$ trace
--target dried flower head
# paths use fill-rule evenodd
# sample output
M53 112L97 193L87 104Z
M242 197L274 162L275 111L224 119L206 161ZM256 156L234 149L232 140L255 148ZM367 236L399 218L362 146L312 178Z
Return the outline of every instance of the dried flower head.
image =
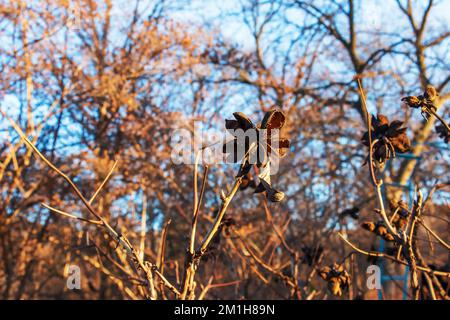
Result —
M371 137L372 143L375 142L373 146L373 159L382 165L388 159L395 157L396 153L405 153L410 151L410 142L406 134L407 128L402 128L404 123L401 121L395 120L390 123L387 117L379 113L376 117L372 115L372 124ZM369 133L365 132L362 138L362 143L366 146L370 148Z
M391 212L391 217L390 219L395 227L401 229L402 229L407 225L408 219L411 213L407 205L404 201L400 200L396 202L392 200L389 201L389 205Z
M443 139L445 143L449 143L450 137L450 133L447 129L443 124L438 124L435 129L441 139Z
M225 153L231 149L233 153L226 159L231 162L243 162L237 176L242 178L241 190L250 187L255 187L255 193L265 192L268 199L273 202L278 202L284 199L284 193L273 188L271 184L270 173L270 164L274 157L279 158L285 156L287 150L290 146L290 140L279 137L279 132L286 122L286 118L283 112L278 109L274 109L266 113L260 125L255 126L251 120L242 113L238 112L234 113L235 120L226 120L225 125L227 130L231 132L234 138L223 146L223 152ZM258 175L259 181L258 186L248 175L252 167L252 163L248 160L253 156L256 156L256 165L261 169ZM249 130L255 130L255 135L248 135L245 139L239 139L238 134ZM240 156L238 153L238 149L245 151ZM255 141L250 140L252 136L254 137ZM265 137L261 142L261 136ZM242 131L235 131L240 129Z
M385 241L392 242L394 241L394 237L390 234L386 226L383 221L374 222L370 221L366 221L361 224L362 228L371 232L379 236L385 240Z
M420 108L422 116L427 120L431 114L431 110L435 112L437 107L433 104L439 95L436 89L432 85L428 85L425 90L423 94L418 96L407 96L402 98L401 100L406 103L409 107L414 108Z
M350 277L348 273L344 268L344 266L335 263L331 266L325 267L319 270L318 275L328 283L328 288L332 294L338 296L342 296L343 292L348 289L350 282Z
M227 143L223 146L223 153L232 150L233 152L228 160L235 163L240 162L247 156L249 152L256 156L256 164L260 167L269 161L269 156L285 157L290 144L290 140L279 137L279 132L283 127L286 121L284 113L278 109L274 109L266 113L260 125L255 126L251 120L241 112L232 113L236 120L225 120L225 127L235 138ZM248 136L243 141L237 136L249 130L254 130L255 134L253 136ZM260 133L264 133L265 137L264 141L260 141ZM255 143L257 147L250 151L250 146ZM243 154L238 153L238 147L242 147ZM273 147L276 143L276 148ZM252 137L255 141L251 140Z

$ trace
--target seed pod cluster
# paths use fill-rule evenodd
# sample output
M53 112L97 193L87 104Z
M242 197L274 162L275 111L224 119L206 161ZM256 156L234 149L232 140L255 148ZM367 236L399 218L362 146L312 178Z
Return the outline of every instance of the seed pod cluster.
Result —
M402 101L412 108L421 109L422 116L427 120L430 115L432 110L434 113L437 109L435 105L435 101L439 95L436 89L432 85L428 85L422 95L414 96L407 96L402 98L401 101Z
M349 274L345 269L343 265L335 263L333 265L321 268L318 273L321 278L327 281L329 291L334 295L338 296L342 296L343 292L348 289L351 280Z
M414 108L431 107L435 109L434 102L439 95L437 91L433 86L429 85L428 85L422 95L414 96L407 96L402 98L401 100L406 103L409 107Z
M407 225L408 219L411 213L408 208L408 207L405 202L401 200L396 202L391 200L390 202L389 200L389 205L391 212L392 216L391 219L392 223L395 227L399 229L403 229Z
M392 242L395 240L393 236L388 231L386 226L383 221L374 222L370 221L367 221L362 223L362 228L371 232L379 236L385 240L385 241Z
M223 153L228 154L227 161L232 163L239 162L243 162L237 175L242 178L240 189L244 190L248 188L253 188L255 193L264 193L269 201L274 202L280 202L286 197L284 193L272 187L270 176L271 172L270 167L272 158L281 158L285 156L290 146L290 141L279 136L279 132L285 124L286 120L286 116L281 110L274 108L266 113L260 125L255 125L246 115L240 112L232 113L235 119L229 120L225 120L225 127L235 138L223 145ZM254 164L259 168L260 173L258 175L259 183L250 177L250 172ZM252 137L256 140L251 140L250 137L243 139L239 135L253 129L257 133ZM265 133L267 138L260 142L260 133ZM254 160L256 156L256 163L250 163L250 159ZM238 149L245 152L238 153ZM256 144L256 148L250 147Z
M410 151L411 145L406 133L407 128L403 126L404 122L396 120L389 122L388 118L382 114L378 114L376 117L372 114L371 126L372 124L371 135L369 140L369 131L365 132L362 138L362 142L365 146L370 147L370 143L376 141L373 146L372 153L373 160L378 162L380 164L384 164L387 159L394 158L397 153L405 153Z

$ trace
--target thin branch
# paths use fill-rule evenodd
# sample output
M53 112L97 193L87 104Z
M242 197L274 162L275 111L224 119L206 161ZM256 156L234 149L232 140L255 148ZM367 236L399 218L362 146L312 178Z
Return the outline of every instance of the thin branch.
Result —
M107 175L101 184L97 189L93 196L90 198L89 203L92 204L92 203L100 192L111 176L118 163L118 160L116 160L113 165L109 171Z
M74 215L61 210L55 208L48 205L44 203L41 203L42 206L48 209L53 212L61 215L67 217L81 221L93 224L102 226L104 222L100 221L87 219L80 217Z
M388 255L384 253L371 251L366 251L359 248L348 240L345 236L338 232L338 236L347 244L353 249L358 252L365 255L374 257L378 257L385 258L387 259L403 265L408 266L408 263L404 261L398 259L392 256ZM417 269L422 271L425 272L436 275L445 277L450 278L450 272L437 271L432 269L423 267L421 266L417 266Z
M442 245L447 249L450 250L450 245L448 244L441 238L430 228L427 226L423 220L423 219L419 218L418 221L435 239Z

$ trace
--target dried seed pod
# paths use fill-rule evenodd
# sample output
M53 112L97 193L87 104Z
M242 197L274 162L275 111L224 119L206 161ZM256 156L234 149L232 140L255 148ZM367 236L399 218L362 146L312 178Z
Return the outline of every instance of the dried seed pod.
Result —
M376 117L372 115L372 122L371 139L369 139L369 131L365 132L362 138L362 142L365 146L370 147L370 141L378 140L373 146L372 150L373 154L372 155L374 160L381 164L382 164L388 159L395 157L395 153L404 153L410 150L411 145L406 133L407 128L402 128L404 123L396 120L389 123L389 120L383 114L378 114Z
M269 201L274 202L279 202L283 200L285 196L284 192L279 191L272 187L270 177L270 164L274 157L283 157L290 146L290 141L284 138L280 138L276 130L280 129L285 125L286 118L283 112L278 109L273 109L265 114L264 118L260 127L255 126L249 118L240 112L233 113L235 120L225 120L225 127L235 136L232 140L223 145L223 153L227 153L227 161L232 163L242 161L243 163L236 177L242 177L240 189L244 190L249 187L255 188L255 193L265 192ZM245 143L239 140L237 128L246 131L252 129L256 130L255 141L249 141L249 139L245 139ZM249 177L249 173L254 163L249 161L256 155L256 165L261 169L258 175L260 182L257 188L255 181ZM267 130L267 139L261 139L260 134L262 129ZM238 147L242 147L245 152L238 155ZM257 146L254 148L250 148L250 146ZM222 194L222 200L224 199Z
M270 189L272 190L268 191L268 199L272 202L279 202L283 200L285 196L285 194L283 192L275 190L276 189Z
M348 273L345 269L343 265L340 265L336 263L329 267L323 267L318 271L318 275L328 283L328 289L333 295L340 296L343 294L343 291L348 289L350 282L350 277Z
M367 221L361 224L362 228L376 234L377 235L381 237L385 240L389 242L391 242L395 240L395 239L392 234L390 234L385 225L383 221L380 221L376 223L369 221Z
M403 229L406 225L408 221L408 217L409 217L411 213L410 212L407 205L401 200L396 202L392 201L389 202L389 206L391 211L391 219L392 223L395 227L399 229Z
M407 204L402 200L400 200L396 202L392 200L390 200L389 203L389 207L391 211L391 213L393 213L398 209L397 213L403 216L409 216L410 213Z
M340 273L344 271L345 270L343 265L340 265L336 263L334 263L333 268L336 272Z
M376 229L376 233L381 236L383 236L388 233L387 228L383 225L378 224Z
M435 129L441 139L443 139L445 143L449 143L450 137L450 133L447 129L443 124L438 124Z
M330 267L324 267L320 269L318 273L320 277L322 277L325 281L328 277L329 272L330 274L331 269Z
M439 95L436 89L431 85L427 85L427 87L425 90L423 95L425 99L430 100L428 101L433 102Z
M402 97L401 101L405 102L409 107L414 108L420 108L421 106L421 101L418 97L414 96L412 96Z
M339 278L335 277L332 277L328 283L329 288L332 294L337 295L335 296L340 296L342 295L341 282Z
M285 116L283 112L281 110L277 109L273 109L265 114L261 124L261 128L270 130L271 129L280 129L284 126L285 122Z
M274 202L279 202L283 200L285 196L283 192L279 191L272 187L271 183L270 170L270 163L267 163L262 169L259 174L258 177L260 181L260 183L258 186L255 190L255 192L261 192L262 188L266 191L266 195L269 201Z
M381 237L386 241L391 242L389 241L394 241L394 237L389 233L385 225L379 222L378 224L377 222L377 226L374 233Z
M436 89L432 85L428 85L424 91L423 95L415 96L410 96L402 98L401 100L406 103L409 107L414 108L420 108L422 116L427 120L432 114L434 110L434 113L437 109L433 102L438 98L439 94Z
M391 234L387 233L385 233L382 237L385 241L389 242L393 242L395 239Z
M241 112L234 112L233 115L237 121L239 125L239 128L243 129L245 131L247 130L255 127L252 122L246 115Z
M362 228L363 228L371 232L373 232L375 230L376 226L376 224L370 221L366 221L361 224Z

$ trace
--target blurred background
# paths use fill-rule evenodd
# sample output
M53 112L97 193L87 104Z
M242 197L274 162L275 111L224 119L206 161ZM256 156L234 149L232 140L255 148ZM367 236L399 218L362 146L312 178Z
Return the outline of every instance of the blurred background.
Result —
M383 170L386 200L404 200L410 207L416 185L427 195L435 184L450 182L449 145L437 135L434 118L426 122L417 111L401 103L402 96L419 94L431 83L440 93L438 114L449 120L450 82L450 1L442 1L309 0L172 1L116 0L0 0L0 108L14 120L45 156L71 177L87 198L94 193L117 159L118 166L92 206L141 249L149 262L159 260L163 235L166 231L165 254L160 266L169 280L180 285L194 204L193 187L194 166L172 163L171 133L181 128L193 131L193 121L202 121L205 129L224 130L224 119L230 119L234 111L242 111L256 123L275 105L283 110L287 119L283 134L292 141L288 155L282 160L278 174L272 177L274 185L287 195L282 203L268 203L263 195L254 195L251 189L238 191L227 212L227 223L197 271L197 294L206 299L289 299L295 297L281 274L298 282L303 299L337 299L326 290L328 284L316 275L316 267L344 262L353 279L350 291L339 299L405 299L402 280L386 283L380 292L366 288L366 268L373 263L382 266L383 275L405 275L405 270L360 254L346 260L352 249L337 237L336 231L344 232L359 248L389 250L378 237L358 227L364 220L377 220L375 194L364 162L368 152L359 140L367 129L354 76L359 75L367 96L369 112L405 122L413 151L388 163ZM108 235L91 225L54 214L40 204L44 203L81 217L90 216L66 182L32 154L4 117L0 115L0 299L140 299L145 297L139 281L130 276L133 266ZM204 237L219 207L221 190L230 190L237 166L222 165L209 167L203 204L200 208L198 242ZM427 222L444 240L449 241L449 189L436 190L423 215ZM416 238L428 263L437 269L449 271L449 253L422 231ZM81 268L81 290L69 290L66 285L67 267L74 264ZM347 215L345 210L353 208L359 214ZM254 256L268 263L265 268ZM173 298L168 291L160 297Z

